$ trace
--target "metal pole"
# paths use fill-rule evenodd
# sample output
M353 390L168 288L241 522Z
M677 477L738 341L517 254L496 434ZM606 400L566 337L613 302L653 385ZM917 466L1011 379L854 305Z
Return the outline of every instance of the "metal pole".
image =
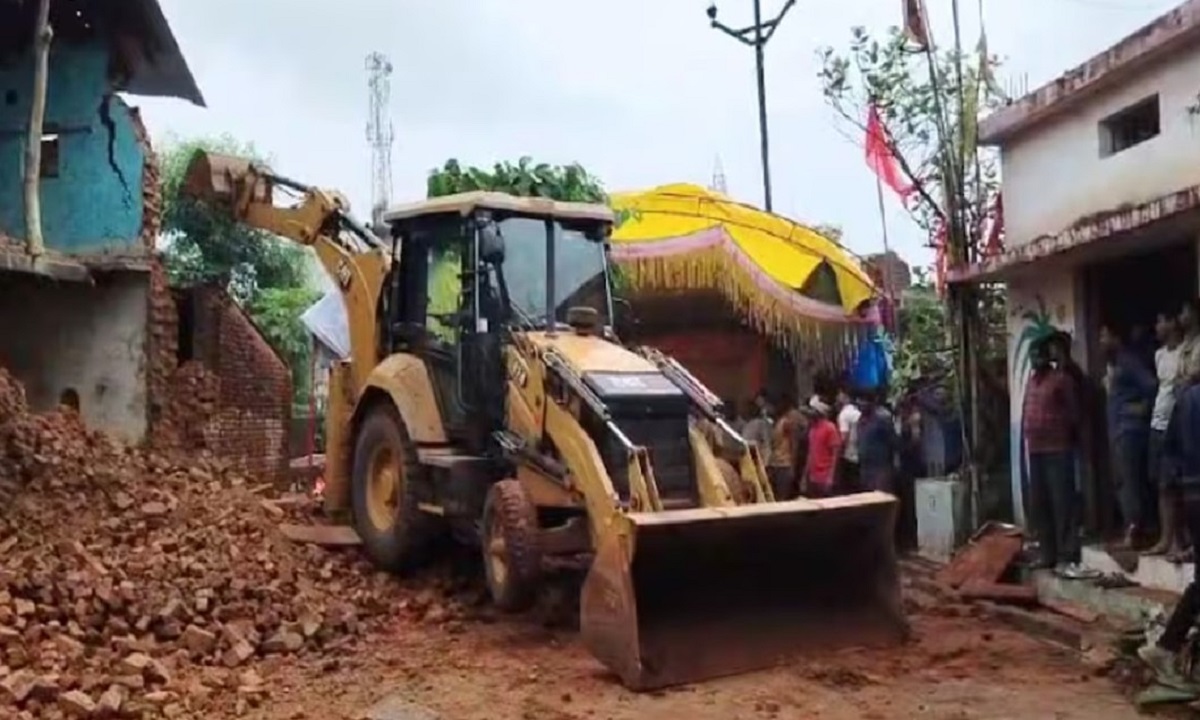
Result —
M795 5L796 0L786 0L784 6L774 18L764 22L762 18L761 0L753 0L754 24L748 27L737 29L724 24L717 19L718 10L715 3L709 6L708 15L712 27L721 31L742 43L753 47L755 51L762 172L765 210L771 213L773 206L769 162L769 145L765 85L765 70L764 55L765 47L790 9Z
M767 115L765 91L765 77L764 54L765 42L761 14L761 0L754 0L754 25L755 35L754 44L756 60L757 91L760 135L760 146L763 182L764 202L765 210L771 213L773 208L769 161L769 145Z
M890 246L883 191L881 179L876 175L877 204L880 216L882 235L882 240L885 263L890 257ZM881 267L882 273L881 279L885 296L891 301L894 301L889 272L887 272L887 267Z

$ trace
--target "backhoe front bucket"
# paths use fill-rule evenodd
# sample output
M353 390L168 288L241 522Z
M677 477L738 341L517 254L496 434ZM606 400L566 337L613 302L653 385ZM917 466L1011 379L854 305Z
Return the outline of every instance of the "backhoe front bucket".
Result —
M632 690L647 690L772 666L804 652L834 647L891 645L903 641L909 629L903 615L893 537L897 501L890 495L874 492L824 500L800 500L722 508L703 508L627 515L628 525L603 537L584 585L581 601L581 630L587 648Z

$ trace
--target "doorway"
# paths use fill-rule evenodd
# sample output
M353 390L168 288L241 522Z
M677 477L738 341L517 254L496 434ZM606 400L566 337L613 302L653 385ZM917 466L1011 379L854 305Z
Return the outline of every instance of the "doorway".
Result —
M1153 333L1156 319L1159 313L1178 315L1184 303L1198 295L1200 280L1196 243L1190 239L1134 254L1093 264L1083 269L1085 311L1078 325L1086 346L1086 370L1090 380L1085 435L1092 440L1085 443L1082 473L1086 526L1091 535L1107 536L1121 529L1114 490L1105 406L1106 396L1103 387L1106 361L1099 345L1100 328L1108 326L1134 342L1153 370L1153 351L1158 345Z

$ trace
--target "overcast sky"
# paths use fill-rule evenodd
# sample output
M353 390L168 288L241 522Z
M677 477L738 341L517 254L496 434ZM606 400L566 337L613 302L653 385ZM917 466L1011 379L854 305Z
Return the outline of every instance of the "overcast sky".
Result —
M361 218L369 215L370 157L365 135L368 101L364 55L378 49L393 61L391 110L396 136L393 152L395 198L422 198L427 171L451 156L475 165L527 155L554 163L578 161L600 176L610 190L639 189L673 181L709 184L719 155L732 196L758 205L762 202L752 50L709 28L704 0L160 0L209 107L201 110L182 101L136 99L156 139L227 133L256 145L286 175L346 192ZM841 224L847 245L859 253L879 252L882 244L873 177L863 162L861 146L843 136L820 95L815 50L824 45L844 46L854 24L878 31L900 22L902 0L800 0L767 49L767 83L775 210L803 222ZM1177 3L1172 0L986 0L984 12L990 49L1007 59L999 79L1035 87L1088 58ZM894 248L912 262L930 262L924 239L890 197L888 220ZM752 0L718 0L722 20L739 27L752 19ZM927 0L936 37L949 38L949 0ZM976 0L963 0L969 47L979 30ZM762 0L764 14L773 16L784 0Z

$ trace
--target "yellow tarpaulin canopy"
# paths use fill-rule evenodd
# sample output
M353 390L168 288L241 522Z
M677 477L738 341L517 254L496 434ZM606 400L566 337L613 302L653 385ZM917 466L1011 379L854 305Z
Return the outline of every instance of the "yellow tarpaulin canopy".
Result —
M641 192L616 194L610 199L619 219L612 240L612 256L627 272L636 290L718 289L757 326L773 334L841 334L863 321L856 312L863 301L875 296L875 287L857 260L835 242L798 223L737 202L724 195L690 184L671 184ZM836 305L808 297L800 292L824 266L832 270L841 304Z

